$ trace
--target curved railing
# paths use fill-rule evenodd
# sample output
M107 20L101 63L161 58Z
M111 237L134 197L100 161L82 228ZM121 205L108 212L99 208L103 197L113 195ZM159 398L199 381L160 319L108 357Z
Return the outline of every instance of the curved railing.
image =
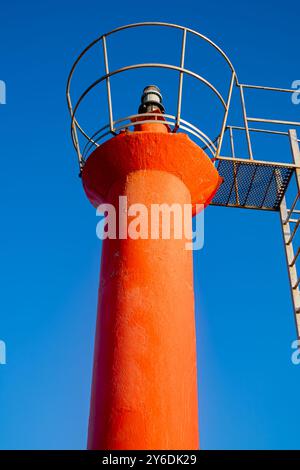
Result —
M238 83L237 76L233 66L226 54L215 43L205 36L189 28L162 22L142 22L117 28L99 37L83 50L74 63L68 78L66 91L69 110L71 117L71 132L72 140L78 156L79 165L81 170L89 155L96 147L100 145L104 138L110 134L114 135L121 131L134 126L134 122L139 116L139 124L153 122L153 114L148 113L128 116L117 120L113 119L113 107L112 103L110 77L132 70L144 68L161 68L173 70L179 74L177 97L177 110L176 115L166 114L159 114L170 128L172 132L176 132L180 129L196 137L215 158L219 155L225 131L232 93L233 85ZM169 64L153 63L132 64L110 72L109 65L106 38L111 35L130 28L137 28L155 26L171 28L175 28L182 31L180 66ZM214 94L222 105L224 112L222 122L220 122L219 132L217 136L209 137L195 125L181 118L183 79L184 75L191 76L209 88ZM186 42L187 34L192 34L211 45L223 58L230 70L231 76L226 98L211 82L193 71L185 68ZM77 112L85 98L94 88L102 82L106 82L109 122L91 135L80 124L77 119ZM81 95L73 107L71 98L71 91L72 79L76 69L81 60L91 48L95 47L102 41L105 74L93 82ZM86 141L82 151L79 141L78 132L84 137Z

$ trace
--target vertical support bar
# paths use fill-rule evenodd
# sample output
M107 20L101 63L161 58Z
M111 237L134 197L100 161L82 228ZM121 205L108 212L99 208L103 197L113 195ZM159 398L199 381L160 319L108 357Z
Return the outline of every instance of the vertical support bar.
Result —
M236 163L237 162L233 162L233 168L234 184L236 199L236 205L239 205L239 193L238 189L237 170L238 169ZM233 130L231 126L228 126L230 135L231 157L232 156L233 160L235 157L235 150L234 143Z
M232 74L229 88L225 111L222 124L218 145L215 158L218 158L220 154L224 136L224 134L226 127L227 121L230 105L235 77L235 75L233 71Z
M239 197L238 186L237 171L238 169L235 162L233 164L234 181L235 192L236 198L236 204L239 205Z
M281 203L280 208L280 218L282 230L285 249L290 284L294 313L297 334L297 338L300 339L300 297L299 288L297 284L298 278L296 266L293 262L295 257L294 254L293 244L289 242L291 236L291 232L290 223L286 222L288 213L287 211L286 198L284 197Z
M180 126L181 111L182 103L182 97L183 77L183 72L181 71L179 76L178 95L177 106L176 123L173 132L176 132ZM183 29L182 44L181 51L181 55L180 66L182 70L184 68L185 58L186 39L187 31L186 29Z
M243 116L245 129L247 142L249 157L252 161L253 159L253 155L251 143L250 134L248 124L248 120L246 110L245 101L244 96L243 87L240 83L239 85L240 91L240 95L242 107Z
M231 126L229 126L230 137L231 153L232 157L235 158L235 149L234 145L233 130Z
M78 139L77 131L76 127L75 118L74 119L72 122L72 135L75 145L78 159L80 174L82 170L84 165L84 160L82 157L80 149L80 145Z
M108 102L109 117L110 131L114 134L115 134L114 129L112 105L111 92L110 82L110 78L108 75L106 79L107 94ZM109 73L108 56L107 52L106 39L104 35L102 39L104 57L105 67L105 72L107 76Z
M77 128L77 121L73 113L73 108L71 102L70 94L68 92L67 94L67 101L68 99L70 113L72 117L71 126L71 134L73 143L75 147L78 159L78 161L80 173L80 175L84 165L84 159L82 158L79 141L78 139Z
M297 133L295 129L289 129L288 131L290 143L291 150L294 162L297 167L295 172L297 188L299 194L300 188L300 153L298 141L297 137Z

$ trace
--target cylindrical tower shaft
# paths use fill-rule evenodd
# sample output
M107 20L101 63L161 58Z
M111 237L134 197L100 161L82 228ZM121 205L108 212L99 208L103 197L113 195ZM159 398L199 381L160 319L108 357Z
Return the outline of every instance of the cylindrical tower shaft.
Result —
M170 239L130 239L108 239L103 242L103 247L94 366L89 436L89 449L198 449L198 430L196 352L192 260L192 252L186 249L187 238L174 239L174 222L173 218ZM118 196L127 196L128 208L133 204L143 204L150 215L152 204L176 204L182 206L191 202L190 192L182 181L171 173L155 170L139 170L114 183L106 200L118 209Z

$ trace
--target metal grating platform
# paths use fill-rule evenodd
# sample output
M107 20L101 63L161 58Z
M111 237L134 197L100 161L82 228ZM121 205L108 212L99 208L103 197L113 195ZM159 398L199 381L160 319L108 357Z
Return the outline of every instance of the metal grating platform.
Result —
M278 211L282 200L294 170L293 165L286 165L264 162L260 162L253 160L246 160L227 158L221 158L216 162L216 167L221 177L223 177L224 181L211 204L221 206Z

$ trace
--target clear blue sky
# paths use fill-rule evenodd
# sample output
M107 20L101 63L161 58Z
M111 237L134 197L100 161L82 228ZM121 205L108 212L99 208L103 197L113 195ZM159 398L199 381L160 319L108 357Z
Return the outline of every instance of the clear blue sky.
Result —
M168 21L191 27L207 35L223 47L236 67L241 82L256 83L290 87L292 81L299 78L299 25L297 12L281 3L262 0L249 3L212 1L163 2L155 0L148 4L140 1L125 2L77 1L39 1L8 1L1 5L0 53L0 79L7 82L7 105L0 107L1 199L1 260L0 265L1 285L0 338L7 344L7 365L0 367L0 449L85 449L86 442L97 291L101 245L95 234L96 214L85 198L77 175L76 158L69 138L69 121L64 94L67 75L74 59L84 46L100 34L120 25L138 21ZM299 406L300 368L291 363L291 342L296 338L279 223L278 214L210 207L205 213L205 249L195 254L195 281L197 322L201 444L203 449L299 449ZM293 106L287 97L283 107L299 118L300 107ZM143 56L144 43L138 42L135 47ZM173 43L166 43L165 47L172 55Z

